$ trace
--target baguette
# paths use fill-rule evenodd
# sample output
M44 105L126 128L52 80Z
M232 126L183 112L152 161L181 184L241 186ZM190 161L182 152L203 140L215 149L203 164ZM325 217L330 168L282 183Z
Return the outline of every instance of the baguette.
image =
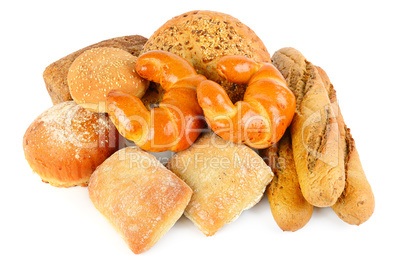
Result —
M274 178L273 179L267 188L267 195L270 205L272 214L278 226L284 231L296 231L305 226L312 216L313 210L313 206L306 201L301 192L293 157L293 153L290 134L288 130L278 143L266 149L260 151L260 154L271 168L274 174Z
M143 46L147 40L146 38L139 35L129 35L131 36L126 36L108 39L81 49L68 55L47 66L43 74L43 78L49 95L54 105L66 101L72 100L67 81L68 70L75 59L85 51L93 48L104 47L108 47L119 48L127 51L133 55L138 57Z
M332 207L338 217L347 223L354 225L360 225L369 219L374 212L375 202L373 192L364 172L356 147L355 142L350 132L350 129L346 126L337 101L336 92L325 71L321 68L316 66L329 95L334 110L337 110L337 120L340 132L341 140L344 151L345 178L346 180L345 188L337 202Z
M332 206L343 192L345 184L345 176L343 160L344 158L344 151L340 142L339 131L335 113L332 107L325 87L315 66L306 60L300 52L293 48L283 48L276 52L272 57L273 63L286 79L288 86L293 92L296 98L296 112L290 128L291 132L293 150L296 170L298 175L301 189L303 195L310 204L319 207L323 207Z

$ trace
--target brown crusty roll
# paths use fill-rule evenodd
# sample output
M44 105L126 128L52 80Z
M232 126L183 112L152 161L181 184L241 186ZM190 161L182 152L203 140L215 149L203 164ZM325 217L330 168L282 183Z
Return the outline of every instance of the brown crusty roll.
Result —
M232 222L240 215L243 210L250 208L256 204L261 198L267 185L272 179L273 175L271 170L257 153L245 145L231 143L221 138L213 133L205 133L189 148L177 153L168 160L167 167L191 187L194 193L189 204L184 213L205 235L212 236L226 224Z
M243 98L244 93L246 86L231 83L220 77L216 68L217 62L223 55L244 55L258 62L270 62L270 56L265 46L259 37L247 26L235 18L229 15L217 12L205 10L199 10L184 13L169 20L158 29L157 29L144 46L142 53L154 50L162 50L174 53L184 58L190 62L197 72L222 85L227 92L230 98L234 103Z
M310 204L319 207L325 207L333 205L342 193L345 187L344 158L344 152L339 136L339 130L335 113L328 96L327 92L316 67L305 59L305 58L300 52L293 48L283 48L278 51L272 57L273 63L286 79L288 86L293 92L296 98L296 112L290 127L295 164L301 189L303 195Z
M264 150L260 150L260 154L271 168L274 174L274 178L267 187L267 195L270 205L272 214L278 226L284 231L296 231L305 226L312 216L313 210L313 206L305 200L300 189L299 182L294 162L290 133L287 131L280 141L276 144Z
M67 187L79 185L83 186L87 185L90 177L96 168L101 163L118 149L119 143L119 134L115 127L106 114L93 113L83 108L72 101L68 101L54 106L49 109L36 118L33 123L29 126L23 138L23 147L26 159L34 172L38 174L42 180L54 186L63 187Z
M346 180L345 189L337 201L332 207L332 208L340 218L347 223L354 225L360 225L370 218L374 211L375 201L373 192L364 172L356 147L354 139L353 139L349 128L347 128L337 101L336 92L325 71L321 68L316 66L327 90L331 102L337 114L337 121L339 126L341 142L344 152L345 178Z
M192 190L174 174L163 166L154 156L136 147L127 147L115 153L97 168L91 177L88 188L90 199L98 210L105 216L135 254L141 253L149 249L170 229L183 213L192 195Z
M124 36L110 39L88 46L70 54L60 59L46 67L43 74L43 78L47 89L53 103L56 104L66 101L72 100L67 81L68 70L75 59L85 51L93 48L102 47L110 47L123 49L135 56L138 56L144 44L147 40L146 38L139 35L132 35L128 36Z

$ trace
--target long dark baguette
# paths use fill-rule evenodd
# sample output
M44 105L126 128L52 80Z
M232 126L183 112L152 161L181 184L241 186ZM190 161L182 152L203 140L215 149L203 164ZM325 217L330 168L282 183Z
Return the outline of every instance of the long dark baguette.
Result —
M322 80L326 88L333 107L337 114L337 120L339 128L342 145L344 152L345 176L346 182L344 191L332 208L341 219L349 224L358 225L368 220L374 212L375 202L373 193L362 166L356 147L354 139L352 137L350 130L345 124L337 99L336 92L325 71L321 67L316 66Z

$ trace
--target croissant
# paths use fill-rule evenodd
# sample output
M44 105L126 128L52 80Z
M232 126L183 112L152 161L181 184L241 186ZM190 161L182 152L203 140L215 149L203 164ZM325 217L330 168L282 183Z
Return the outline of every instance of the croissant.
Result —
M291 123L295 110L295 98L293 94L287 87L286 82L282 75L272 64L266 63L258 63L244 56L224 56L217 63L218 74L230 82L241 84L248 84L243 100L233 104L224 89L218 84L212 81L208 80L201 82L197 89L197 93L198 101L205 114L206 121L215 133L226 140L236 143L244 143L251 147L259 149L266 148L277 142L283 135L286 129Z
M148 110L143 103L140 98L120 91L110 91L107 97L108 114L118 130L124 137L135 142L135 144L144 150L156 152L167 151L180 151L186 149L196 140L205 124L202 114L202 110L197 102L196 91L197 86L206 79L203 75L198 75L192 66L184 59L170 52L158 51L151 51L141 55L137 60L136 65L136 72L142 77L148 80L158 83L165 91L162 100L157 107Z

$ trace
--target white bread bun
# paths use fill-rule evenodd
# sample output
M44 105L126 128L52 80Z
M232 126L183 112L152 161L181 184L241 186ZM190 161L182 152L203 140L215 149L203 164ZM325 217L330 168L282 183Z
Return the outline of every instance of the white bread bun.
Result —
M67 187L79 185L86 186L91 175L98 165L118 149L119 135L117 131L107 115L94 113L87 110L78 105L73 100L55 105L37 117L34 121L28 128L23 139L23 147L26 159L33 170L36 173L42 178L42 181L47 182L54 186L63 187Z
M103 113L107 112L106 103L107 94L112 90L119 90L131 95L141 98L144 94L150 82L142 78L135 72L135 65L137 58L123 49L106 47L100 47L91 49L84 52L74 60L69 69L67 77L68 85L70 89L70 93L74 101L90 111Z

